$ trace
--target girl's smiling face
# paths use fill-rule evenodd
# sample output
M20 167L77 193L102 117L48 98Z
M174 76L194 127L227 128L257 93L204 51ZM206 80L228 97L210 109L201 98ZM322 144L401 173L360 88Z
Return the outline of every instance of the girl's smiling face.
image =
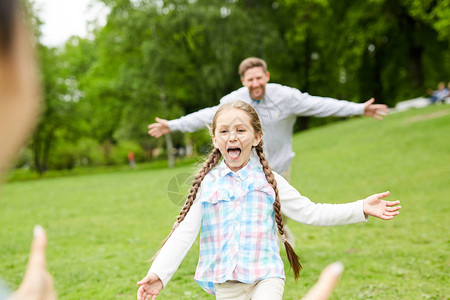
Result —
M216 119L215 130L212 137L214 146L219 149L228 167L234 172L236 172L247 164L249 160L252 148L260 143L262 136L261 134L255 134L254 130L251 124L251 117L243 110L235 108L229 108L219 114Z

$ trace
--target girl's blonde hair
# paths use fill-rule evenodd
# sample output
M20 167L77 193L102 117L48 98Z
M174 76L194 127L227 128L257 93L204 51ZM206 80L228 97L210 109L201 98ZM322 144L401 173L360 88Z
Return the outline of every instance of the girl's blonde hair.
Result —
M254 147L264 171L266 179L275 191L275 200L273 206L275 213L275 219L279 233L284 244L289 262L294 272L295 279L298 279L301 268L302 268L297 255L290 244L287 242L285 234L281 209L279 194L276 181L271 168L266 160L261 141L256 147ZM195 177L187 199L168 237L164 240L163 245L168 239L176 228L182 222L189 211L196 197L197 193L202 181L208 172L214 168L219 162L222 156L219 149L215 148L211 153ZM257 113L253 107L242 101L233 101L225 104L220 107L214 116L210 134L214 135L218 116L226 110L235 109L239 109L247 113L251 119L251 124L255 135L262 135L262 126ZM158 255L161 249L160 249L153 259Z

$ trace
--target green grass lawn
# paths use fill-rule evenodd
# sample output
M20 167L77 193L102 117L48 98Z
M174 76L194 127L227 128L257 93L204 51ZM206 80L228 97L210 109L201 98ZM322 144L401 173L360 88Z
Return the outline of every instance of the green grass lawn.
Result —
M389 115L383 122L365 118L356 118L297 134L294 138L294 149L297 154L293 162L291 184L314 202L342 203L361 199L372 194L387 190L391 191L390 200L402 200L401 214L391 222L371 218L368 223L335 227L315 227L289 222L290 227L297 237L297 253L301 256L304 269L299 280L295 283L284 252L282 256L287 267L287 279L284 299L299 299L314 283L325 266L334 261L343 261L345 271L331 299L450 299L449 266L450 148L450 105L441 105ZM14 290L20 282L26 265L34 224L41 224L47 231L49 239L47 255L49 269L54 277L59 299L136 299L137 282L145 275L150 265L149 261L170 229L180 208L168 199L168 183L175 175L195 172L196 166L189 165L171 169L145 169L12 182L2 185L0 199L0 275ZM215 299L198 287L193 279L198 255L198 243L196 243L171 281L158 298L165 299Z

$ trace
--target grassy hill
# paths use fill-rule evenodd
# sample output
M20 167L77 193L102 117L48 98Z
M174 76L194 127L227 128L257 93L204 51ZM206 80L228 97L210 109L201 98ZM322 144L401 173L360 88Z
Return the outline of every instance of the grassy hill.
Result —
M331 299L446 299L450 298L449 275L450 141L450 105L440 105L390 115L382 122L366 118L356 118L303 132L294 136L294 150L297 154L293 161L291 184L314 202L340 203L354 201L385 190L391 191L390 199L401 199L402 211L392 222L372 219L363 224L335 227L315 227L289 222L290 229L298 236L296 249L302 258L304 269L298 282L294 282L292 272L287 269L287 279L284 299L299 299L313 284L324 267L334 261L343 261L345 268L343 276ZM181 178L195 172L196 166L185 166L173 169L140 170L7 183L2 187L0 197L0 275L12 288L16 288L22 277L28 255L33 226L38 223L44 226L49 236L48 253L48 266L54 278L60 299L135 299L136 284L146 273L150 264L146 261L154 254L178 214L179 206L173 197L168 198L168 185L175 177ZM197 242L159 299L214 299L199 288L193 280L198 254ZM172 185L171 192L183 194L187 186L178 191Z

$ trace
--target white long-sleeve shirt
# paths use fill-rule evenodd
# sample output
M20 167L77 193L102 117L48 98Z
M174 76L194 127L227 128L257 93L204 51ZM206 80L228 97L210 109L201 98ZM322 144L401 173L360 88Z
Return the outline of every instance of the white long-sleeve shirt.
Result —
M281 176L274 172L278 187L281 205L281 209L284 214L295 221L306 224L320 226L328 226L352 224L367 221L368 217L363 212L363 200L344 204L323 204L311 202L307 197L303 196ZM161 280L165 287L188 252L195 240L200 230L202 217L201 190L198 190L198 196L185 218L164 245L159 254L153 263L149 271L155 273Z
M205 127L206 124L211 124L215 113L220 105L232 101L241 100L253 106L259 115L263 129L263 138L266 157L271 167L276 171L281 174L288 170L295 154L292 150L292 141L293 127L297 116L313 116L318 117L337 116L346 117L364 114L364 104L355 103L347 101L309 95L308 93L302 93L297 89L269 82L266 86L266 92L264 97L261 101L256 101L251 98L247 87L243 87L223 97L217 106L206 108L177 119L169 121L169 128L173 131L193 132Z

